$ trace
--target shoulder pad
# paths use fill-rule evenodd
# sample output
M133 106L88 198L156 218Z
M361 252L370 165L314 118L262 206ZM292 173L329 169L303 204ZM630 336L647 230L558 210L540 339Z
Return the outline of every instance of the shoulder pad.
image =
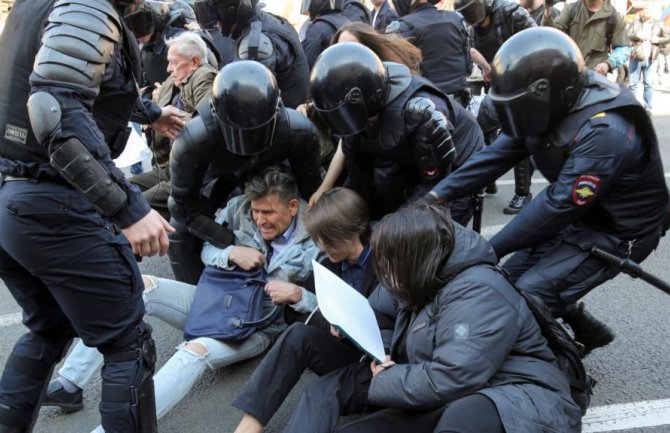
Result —
M300 143L307 146L310 141L318 143L318 132L315 126L306 116L294 109L283 107L278 115L277 129L276 133L279 140L287 140L292 143Z
M106 65L114 56L116 44L122 40L120 22L113 8L105 12L100 4L106 2L92 1L91 4L70 0L62 0L57 2L50 16L42 38L42 46L35 59L34 72L43 78L52 81L80 85L90 88L97 87L102 82Z
M400 19L392 22L388 24L386 28L385 33L405 33L410 31L414 28L410 24L405 21Z

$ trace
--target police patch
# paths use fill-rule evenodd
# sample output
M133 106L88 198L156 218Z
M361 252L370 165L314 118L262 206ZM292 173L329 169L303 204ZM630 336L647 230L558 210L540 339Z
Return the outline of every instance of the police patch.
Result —
M575 180L573 187L572 195L574 203L580 206L589 204L596 196L602 181L599 177L591 175L581 175Z

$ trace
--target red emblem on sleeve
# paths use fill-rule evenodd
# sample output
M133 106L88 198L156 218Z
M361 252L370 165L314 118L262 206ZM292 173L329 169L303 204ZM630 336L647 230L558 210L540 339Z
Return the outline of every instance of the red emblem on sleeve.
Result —
M580 206L586 205L593 201L597 195L602 180L599 177L591 175L580 175L573 184L572 196L574 203Z

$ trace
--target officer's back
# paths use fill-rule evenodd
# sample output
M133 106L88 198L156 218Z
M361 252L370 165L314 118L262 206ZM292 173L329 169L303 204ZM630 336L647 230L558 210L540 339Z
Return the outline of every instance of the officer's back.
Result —
M466 79L472 69L472 63L469 50L468 35L464 24L459 14L451 11L437 10L435 6L424 0L411 8L410 12L388 26L387 33L398 33L406 38L421 50L423 57L421 65L421 72L424 77L430 80L443 92L456 96L466 87Z

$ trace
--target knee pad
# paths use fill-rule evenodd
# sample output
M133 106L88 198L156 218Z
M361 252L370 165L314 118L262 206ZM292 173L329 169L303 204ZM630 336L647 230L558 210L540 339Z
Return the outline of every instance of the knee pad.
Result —
M105 361L100 409L103 427L107 433L121 432L136 433L157 433L153 379L156 361L155 345L151 337L152 328L149 324L142 322L114 344L98 348L104 357ZM109 377L110 369L114 374L113 380Z

